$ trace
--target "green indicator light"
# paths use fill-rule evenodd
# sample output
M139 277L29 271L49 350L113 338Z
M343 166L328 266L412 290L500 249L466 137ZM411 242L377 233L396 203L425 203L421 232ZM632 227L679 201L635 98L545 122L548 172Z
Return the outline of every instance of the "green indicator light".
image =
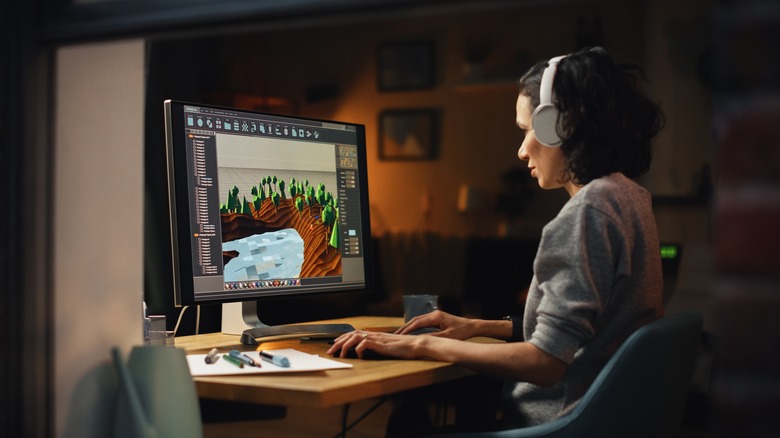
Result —
M673 259L677 258L678 254L678 247L675 245L662 245L660 250L662 259Z

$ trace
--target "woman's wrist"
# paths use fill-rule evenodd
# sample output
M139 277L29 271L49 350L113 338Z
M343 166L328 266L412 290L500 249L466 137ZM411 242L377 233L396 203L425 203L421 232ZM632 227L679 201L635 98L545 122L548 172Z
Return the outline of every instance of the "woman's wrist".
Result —
M474 336L483 336L497 339L508 340L512 337L512 321L503 319L501 320L475 320Z
M515 316L504 316L503 320L511 322L511 335L506 339L510 342L518 342L523 340L522 325L522 318Z

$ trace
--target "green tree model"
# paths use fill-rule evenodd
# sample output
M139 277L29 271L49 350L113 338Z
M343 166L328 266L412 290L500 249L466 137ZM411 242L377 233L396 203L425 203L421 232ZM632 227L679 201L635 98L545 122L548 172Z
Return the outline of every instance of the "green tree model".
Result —
M228 196L226 204L227 211L232 213L234 212L238 212L237 209L238 200L237 197L239 190L236 186L232 186L234 187L228 192Z
M330 241L332 237L330 234L331 228L335 222L336 216L336 212L331 206L327 205L323 207L322 212L321 222L327 227L328 233L325 237L326 243Z
M314 193L314 189L312 186L308 186L306 193L305 199L306 203L309 207L310 217L314 218L313 217L313 211L315 203Z
M339 250L340 246L339 229L339 225L337 221L334 225L332 230L330 239L329 244L337 250Z
M336 216L336 212L331 206L327 205L322 209L322 217L321 219L322 223L328 227L328 230L335 222Z
M243 200L241 204L241 214L251 215L251 212L249 204L249 203L244 195Z
M321 205L319 206L324 206L327 204L326 201L326 194L323 189L321 188L325 186L321 184L319 188L318 186L317 192L315 196L317 203Z

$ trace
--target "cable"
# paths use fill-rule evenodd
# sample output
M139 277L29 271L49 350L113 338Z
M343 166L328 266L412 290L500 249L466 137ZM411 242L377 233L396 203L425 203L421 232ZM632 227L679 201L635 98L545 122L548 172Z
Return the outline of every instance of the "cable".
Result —
M345 405L343 412L342 419L342 431L333 438L346 438L346 433L353 428L362 421L369 415L392 397L388 395L382 398L359 417L350 424L346 425L347 416L349 408L349 404Z
M176 324L174 328L174 337L176 336L180 324L185 311L186 311L189 306L184 306L181 310Z
M174 329L174 338L177 333L184 314L189 307L190 306L184 306L181 310L178 317L177 322ZM196 305L196 311L195 334L199 334L200 319L201 315L201 310L200 305Z
M200 322L201 310L200 305L197 305L196 308L196 315L195 334L198 335L199 333L199 328Z

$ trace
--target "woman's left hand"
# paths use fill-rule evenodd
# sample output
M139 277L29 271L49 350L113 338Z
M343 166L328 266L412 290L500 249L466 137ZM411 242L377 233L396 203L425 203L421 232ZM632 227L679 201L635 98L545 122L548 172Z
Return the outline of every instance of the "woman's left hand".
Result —
M419 358L415 352L415 345L419 340L420 336L401 335L377 332L370 332L361 330L357 330L342 335L335 339L334 344L328 349L327 354L345 358L349 349L354 347L358 357L362 358L366 350L371 350L383 356L395 357L402 359L415 359Z

